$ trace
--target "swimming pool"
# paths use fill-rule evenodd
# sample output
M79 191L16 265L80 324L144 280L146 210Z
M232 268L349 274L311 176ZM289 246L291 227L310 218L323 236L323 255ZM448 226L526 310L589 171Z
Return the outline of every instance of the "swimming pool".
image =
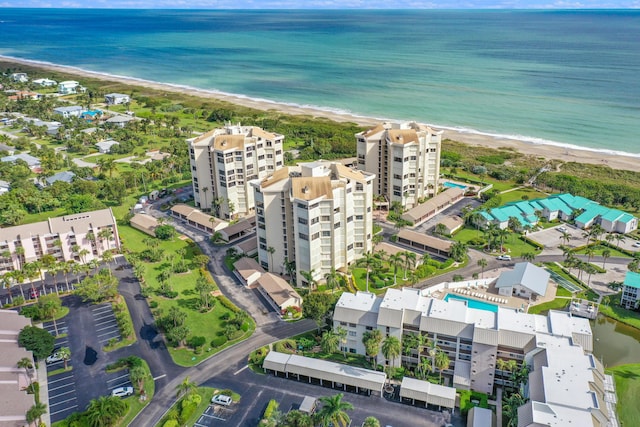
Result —
M464 190L468 187L467 186L451 182L447 181L446 181L442 184L444 187L453 188L459 188Z
M444 298L444 301L448 301L452 299L464 301L466 302L468 307L471 308L489 311L494 312L498 312L498 306L493 304L488 303L483 301L472 299L461 296L451 294L447 294Z

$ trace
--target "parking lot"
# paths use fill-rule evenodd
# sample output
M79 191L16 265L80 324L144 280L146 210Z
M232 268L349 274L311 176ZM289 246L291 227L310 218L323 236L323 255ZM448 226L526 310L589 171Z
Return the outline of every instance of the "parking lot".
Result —
M209 405L194 425L196 427L209 427L222 424L230 420L232 416L236 413L237 409L237 404L235 403L228 407L217 405Z
M562 250L558 249L558 246L565 244L570 247L577 247L585 244L585 238L582 237L583 230L569 224L558 224L558 226L531 233L528 233L528 237L544 246L545 250L545 254L557 253L562 254ZM558 229L563 227L572 238L567 242L563 241L561 238L563 231Z
M83 411L91 400L110 393L113 389L124 386L131 386L127 370L107 374L103 367L116 360L108 360L110 356L101 350L111 339L120 339L120 333L110 304L102 304L93 306L80 303L78 300L70 300L74 306L66 317L57 321L58 335L68 335L56 338L55 348L68 347L71 352L71 358L66 364L73 369L48 377L49 408L52 422L63 420L74 412ZM63 361L47 364L47 373L60 370L64 367ZM55 336L54 322L45 322L42 327Z

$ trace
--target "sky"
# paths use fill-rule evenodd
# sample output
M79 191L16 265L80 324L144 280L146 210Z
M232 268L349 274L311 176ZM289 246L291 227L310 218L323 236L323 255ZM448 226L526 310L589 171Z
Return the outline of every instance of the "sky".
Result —
M640 8L640 0L90 0L0 0L0 8L5 7L66 8L113 8L170 9L542 9L575 9L608 8Z

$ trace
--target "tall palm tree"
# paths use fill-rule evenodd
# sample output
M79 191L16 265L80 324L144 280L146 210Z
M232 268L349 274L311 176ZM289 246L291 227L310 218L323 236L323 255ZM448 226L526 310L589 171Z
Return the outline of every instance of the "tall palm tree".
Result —
M344 394L340 393L332 397L329 396L325 397L321 397L318 399L323 406L318 412L317 415L321 426L326 427L330 426L330 425L346 427L350 425L351 420L346 411L353 410L353 404L341 400L343 399Z
M130 367L129 372L130 381L137 386L138 393L142 395L144 391L144 384L145 380L149 377L148 371L141 365Z
M395 358L399 356L401 352L401 342L397 337L393 336L389 336L383 341L381 350L383 355L387 360L391 360L393 365L395 365Z
M368 416L364 421L362 425L362 427L381 427L380 423L378 419L372 416Z
M438 369L440 378L440 384L442 381L442 371L449 368L450 361L449 357L446 352L442 351L438 351L436 354L435 359L435 367Z
M367 331L363 334L362 341L365 347L365 352L367 357L372 358L374 370L377 369L377 356L380 351L380 345L382 341L382 332L378 329L372 329L371 331Z
M517 392L503 399L503 406L502 404L503 413L507 419L507 427L518 427L518 408L524 404L525 400Z
M559 237L566 245L571 240L572 236L569 232L565 231L566 232L562 232L562 233Z
M342 345L343 356L346 358L346 353L347 331L344 327L339 326L335 329L335 333L339 340Z
M273 255L276 251L276 249L274 247L270 246L266 248L269 255L270 260L269 265L269 271L271 272L275 272L273 262Z
M397 283L397 274L398 268L403 262L403 257L401 253L397 253L395 254L391 254L389 257L389 262L391 265L393 269L394 273L394 285L398 284Z
M207 202L207 194L209 191L209 187L204 187L203 186L202 191L204 198L204 204L201 205L202 210L206 210L205 211L209 209L209 206Z
M477 261L477 265L481 267L481 277L483 280L484 276L484 269L487 267L488 263L486 259L485 258L481 258Z
M374 254L373 254L369 251L365 252L360 260L360 264L365 266L366 270L366 292L369 292L369 277L370 271L372 266L375 266L378 261Z
M404 276L403 278L406 282L407 278L407 271L408 269L412 270L413 269L413 265L415 265L416 255L414 252L409 251L405 251L401 253L404 259L405 263Z
M317 282L314 277L314 269L313 269L309 271L300 271L300 273L307 283L309 287L310 290L312 290L316 287L317 283Z
M27 411L26 416L26 420L29 424L33 423L37 421L39 426L41 423L41 418L47 411L47 405L41 402L37 402Z
M534 252L526 252L522 254L522 257L525 261L529 262L533 262L534 261L536 256Z
M601 254L603 258L603 263L602 268L605 269L605 265L606 261L611 255L611 250L609 249L603 249L602 254Z

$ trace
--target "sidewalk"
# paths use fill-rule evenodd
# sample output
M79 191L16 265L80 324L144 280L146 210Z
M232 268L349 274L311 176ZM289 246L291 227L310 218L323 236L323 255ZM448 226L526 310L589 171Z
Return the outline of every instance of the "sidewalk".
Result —
M39 388L40 402L47 404L47 412L42 415L42 420L45 425L51 425L50 414L50 409L48 406L49 399L48 390L48 380L46 364L42 361L37 363L37 379L39 384Z

